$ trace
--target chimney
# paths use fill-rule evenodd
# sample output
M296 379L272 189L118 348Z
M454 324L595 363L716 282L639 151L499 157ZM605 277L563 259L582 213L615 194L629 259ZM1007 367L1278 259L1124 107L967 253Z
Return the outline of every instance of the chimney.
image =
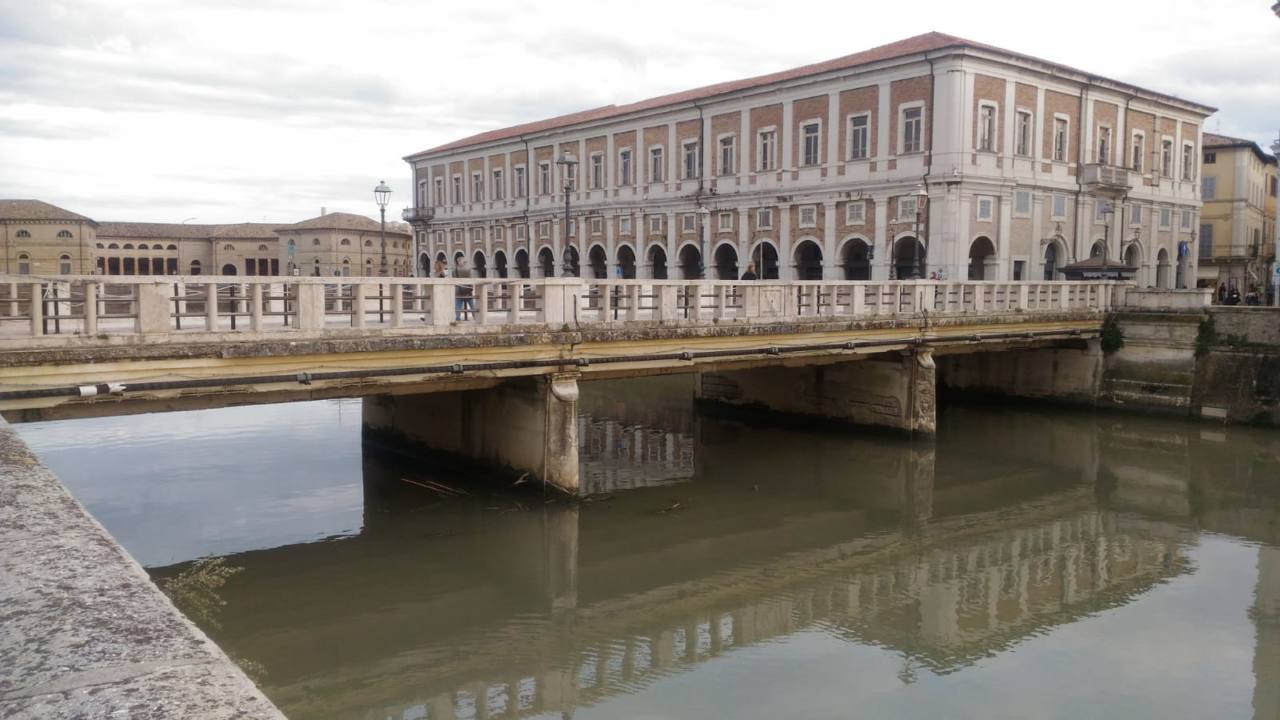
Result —
M323 205L320 210L320 215L325 217L326 213L326 209Z

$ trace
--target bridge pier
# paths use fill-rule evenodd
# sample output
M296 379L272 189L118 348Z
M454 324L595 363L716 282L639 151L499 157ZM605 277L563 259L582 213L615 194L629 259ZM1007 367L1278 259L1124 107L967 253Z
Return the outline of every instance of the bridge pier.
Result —
M938 378L943 390L982 395L1055 400L1074 404L1093 405L1098 400L1103 368L1103 356L1099 339L1077 341L1069 347L1029 348L954 354L941 358L938 364Z
M936 431L935 365L931 351L923 350L890 356L823 365L800 367L772 367L699 374L694 392L698 401L756 412L776 413L851 424L883 427L913 435L931 437Z
M365 436L407 449L420 448L433 453L441 453L531 476L575 496L580 493L578 453L578 374L566 373L547 376L510 379L490 389L439 392L414 395L383 395L364 398L363 421Z

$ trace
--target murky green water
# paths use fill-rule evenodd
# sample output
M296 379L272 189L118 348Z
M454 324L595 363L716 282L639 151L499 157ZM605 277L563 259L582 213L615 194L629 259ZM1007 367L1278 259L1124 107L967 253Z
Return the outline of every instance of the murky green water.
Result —
M575 506L546 501L536 487L497 494L485 483L361 452L359 400L18 426L21 432L95 514L160 581L186 578L185 607L291 718L417 719L422 718L1280 718L1280 433L1075 412L944 406L936 445L867 434L803 432L748 426L691 413L682 381L583 386L582 469L589 488L614 491ZM196 572L191 560L211 555L233 572L222 579L215 565Z

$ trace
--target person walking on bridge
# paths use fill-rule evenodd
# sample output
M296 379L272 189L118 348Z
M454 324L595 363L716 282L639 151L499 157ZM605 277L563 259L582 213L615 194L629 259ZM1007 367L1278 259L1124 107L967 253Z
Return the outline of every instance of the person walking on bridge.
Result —
M759 279L754 262L749 262L744 273L742 274L740 279L744 281L754 281Z
M475 312L474 297L474 286L467 284L455 286L455 320L459 321L473 317ZM468 261L464 258L460 258L457 262L457 267L454 273L455 278L465 279L473 277Z

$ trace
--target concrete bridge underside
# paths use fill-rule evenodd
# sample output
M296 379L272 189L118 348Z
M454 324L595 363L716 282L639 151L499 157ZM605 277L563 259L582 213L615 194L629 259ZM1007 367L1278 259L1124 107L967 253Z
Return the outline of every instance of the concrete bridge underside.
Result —
M928 437L934 432L936 359L980 353L993 356L1030 351L1068 359L1049 363L1055 374L1075 373L1086 386L1098 373L1101 314L1091 311L848 321L803 321L748 325L686 327L651 324L623 328L549 331L544 327L508 328L501 332L428 336L338 331L315 339L202 342L183 341L78 345L4 353L6 376L0 391L0 411L12 422L345 397L365 397L365 429L378 438L462 457L538 478L571 493L579 493L576 416L579 381L677 373L699 374L698 397L707 402L852 424L877 426Z

